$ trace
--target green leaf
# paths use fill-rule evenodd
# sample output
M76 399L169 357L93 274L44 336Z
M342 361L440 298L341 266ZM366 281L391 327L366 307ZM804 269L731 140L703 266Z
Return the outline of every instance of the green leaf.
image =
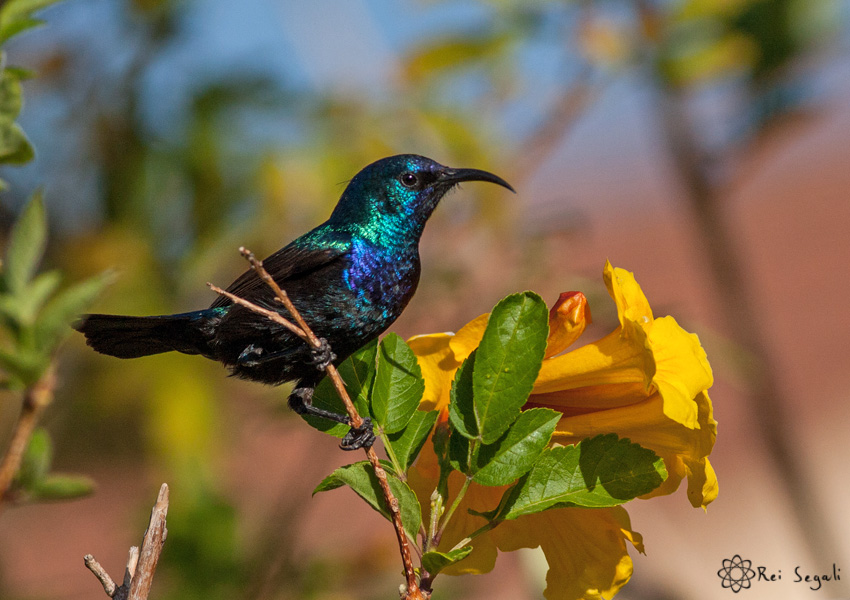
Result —
M471 439L477 439L478 432L473 401L473 374L475 366L477 351L473 351L464 361L456 372L450 392L449 417L450 423L456 431L466 438Z
M39 500L68 500L82 497L90 495L94 492L96 486L93 480L87 477L78 475L50 474L34 486L28 490L32 497Z
M377 368L371 400L371 412L377 425L387 433L393 433L402 430L417 410L424 391L424 382L416 356L405 342L396 333L390 333L381 342L378 351Z
M0 368L11 376L10 386L15 389L22 389L37 382L41 375L49 364L49 357L45 354L32 350L17 348L13 353L0 349Z
M667 474L663 461L652 451L631 442L627 439L618 439L616 434L607 434L584 440L576 446L554 447L545 451L528 474L506 493L510 494L499 519L511 519L556 507L575 506L595 508L616 506L652 491L666 479Z
M462 560L472 552L473 546L465 546L461 548L447 552L431 551L425 553L422 557L422 566L431 576L435 575L447 567Z
M0 71L0 122L12 123L19 113L22 107L22 87L20 81L21 77L18 71L7 68Z
M33 18L32 14L38 11L57 2L59 0L9 0L0 9L0 44L4 44L7 40L25 30L41 25L43 21Z
M452 429L449 440L449 444L448 453L449 463L453 469L467 475L471 475L471 469L470 464L474 461L474 457L470 457L470 445L473 441L459 433L456 429Z
M519 415L521 408L529 396L543 360L548 334L548 311L544 302L538 295L531 292L510 295L498 303L491 314L476 356L473 377L473 398L477 427L480 439L486 444L491 444L501 437Z
M16 478L18 484L22 489L33 490L42 482L49 472L53 457L52 443L46 430L39 426L33 432L21 461L21 465Z
M524 411L504 436L494 444L482 446L476 456L477 472L473 473L473 481L481 485L498 486L509 484L529 471L548 445L556 426L562 415L553 409L535 408Z
M38 275L34 278L26 288L25 292L17 300L17 320L23 324L30 324L35 320L39 311L47 300L57 289L61 281L61 273L55 269Z
M346 485L353 490L371 506L389 520L391 520L378 479L368 461L361 461L337 469L316 487L312 494L331 490ZM409 486L392 473L392 466L382 461L387 473L388 480L392 494L398 499L403 528L413 540L418 533L421 523L421 510L417 497Z
M28 138L18 124L14 123L0 123L0 163L19 165L25 164L31 161L35 156L35 152Z
M368 414L368 402L375 376L375 364L378 341L373 340L339 365L338 370L346 385L346 389L359 413L364 416ZM325 377L316 388L313 397L313 405L318 408L335 412L339 414L346 414L345 408L330 379ZM301 416L311 427L341 438L349 431L350 426L307 415Z
M39 315L35 324L35 337L37 348L43 352L48 353L60 343L71 331L70 326L79 316L95 299L102 291L112 278L112 274L108 272L80 282L64 290L52 298L46 305Z
M426 412L416 410L404 430L387 435L389 443L402 471L406 472L415 460L433 428L439 414L438 410Z
M5 256L3 267L3 277L4 289L15 295L19 295L33 275L42 256L46 242L46 217L41 194L37 192L30 199L12 230Z

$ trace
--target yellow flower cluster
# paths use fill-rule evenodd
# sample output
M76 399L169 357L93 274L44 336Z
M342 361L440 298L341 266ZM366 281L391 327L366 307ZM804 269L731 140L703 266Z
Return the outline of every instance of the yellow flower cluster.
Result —
M580 292L563 293L550 312L550 331L544 360L526 408L546 407L563 413L552 439L556 444L573 444L598 434L613 433L654 451L665 461L669 479L648 496L671 494L685 477L688 481L688 498L694 507L705 507L718 495L717 479L708 459L717 433L708 392L713 382L710 365L696 335L683 330L671 316L656 318L632 273L605 263L604 281L618 309L619 325L610 335L592 343L567 351L580 336L591 319L586 298ZM541 546L549 564L546 595L549 600L610 598L630 579L632 568L626 541L643 553L641 536L631 530L627 511L620 507L608 509L559 508L509 521L476 538L473 553L445 573L485 573L493 568L498 552ZM441 410L444 421L455 371L481 341L487 322L487 313L471 321L458 332L416 336L408 341L419 361L425 382L422 410ZM470 514L467 509L482 512L494 509L505 489L472 484L439 543L439 550L447 550L484 524L483 518ZM425 508L439 477L438 462L429 443L411 471L409 482ZM458 493L464 477L455 471L449 481L450 498Z

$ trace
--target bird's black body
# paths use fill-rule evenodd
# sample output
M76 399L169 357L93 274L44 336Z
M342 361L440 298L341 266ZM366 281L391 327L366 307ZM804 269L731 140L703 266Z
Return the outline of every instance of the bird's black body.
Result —
M512 189L505 181L492 174L474 169L450 169L418 155L399 155L377 161L363 169L351 181L329 219L263 261L265 269L286 292L317 336L326 339L335 356L332 360L336 365L387 329L401 314L416 290L420 275L419 242L424 226L442 196L459 182L472 180L489 181ZM143 317L107 315L87 315L76 325L96 351L125 359L170 351L197 354L222 362L238 377L275 385L294 380L297 384L289 403L298 413L311 413L347 423L347 418L311 407L312 390L325 374L317 366L310 348L291 332L260 315L220 297L207 309L175 315ZM229 286L227 291L268 309L285 312L268 286L250 269ZM355 432L346 447L358 447L371 443L370 432Z

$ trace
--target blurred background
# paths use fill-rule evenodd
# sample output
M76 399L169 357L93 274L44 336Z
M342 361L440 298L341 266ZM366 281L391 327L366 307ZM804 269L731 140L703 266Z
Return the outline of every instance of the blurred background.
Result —
M635 575L619 597L626 599L728 598L716 571L735 553L783 577L774 583L754 581L747 598L850 598L850 468L850 322L845 304L850 292L850 2L843 0L583 0L567 1L287 0L68 0L40 13L49 25L13 41L8 59L39 73L25 85L26 101L20 120L37 150L37 160L24 168L2 170L11 187L0 198L0 240L32 190L43 185L52 231L46 262L76 280L112 268L117 278L93 309L124 314L159 314L199 308L214 300L204 282L226 285L246 268L236 249L242 244L265 256L325 219L350 178L367 163L394 153L421 153L449 165L490 169L516 186L516 197L474 183L443 200L422 240L423 274L418 293L394 328L400 335L455 330L514 290L535 289L551 304L561 291L582 290L589 296L595 322L586 341L612 330L617 317L600 278L605 259L635 273L658 316L670 314L702 340L715 371L714 404L720 432L712 459L720 480L720 497L705 512L691 508L684 493L628 505L633 527L644 535L647 556L634 555ZM8 508L0 514L0 598L69 600L103 597L99 584L83 566L82 555L92 552L115 578L122 572L129 546L139 542L161 482L170 484L169 534L152 597L163 599L387 598L401 581L392 529L346 489L311 499L313 486L350 457L287 411L286 391L229 379L217 363L172 353L128 362L96 355L75 335L60 354L60 388L45 422L54 440L56 469L90 475L98 491L86 500ZM490 576L436 580L439 598L540 598L546 563L534 550L502 555ZM844 577L815 592L793 574L832 574L834 563ZM0 445L12 424L0 420Z

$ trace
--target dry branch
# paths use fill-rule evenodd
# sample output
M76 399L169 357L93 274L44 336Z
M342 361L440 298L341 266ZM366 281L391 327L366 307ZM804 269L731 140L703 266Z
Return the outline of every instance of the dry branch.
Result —
M122 585L117 586L105 570L90 553L84 557L85 565L101 583L107 595L116 600L147 600L152 585L154 573L167 535L166 518L169 502L169 492L168 485L164 483L160 489L157 500L152 510L149 525L144 534L141 548L133 546L130 550Z

